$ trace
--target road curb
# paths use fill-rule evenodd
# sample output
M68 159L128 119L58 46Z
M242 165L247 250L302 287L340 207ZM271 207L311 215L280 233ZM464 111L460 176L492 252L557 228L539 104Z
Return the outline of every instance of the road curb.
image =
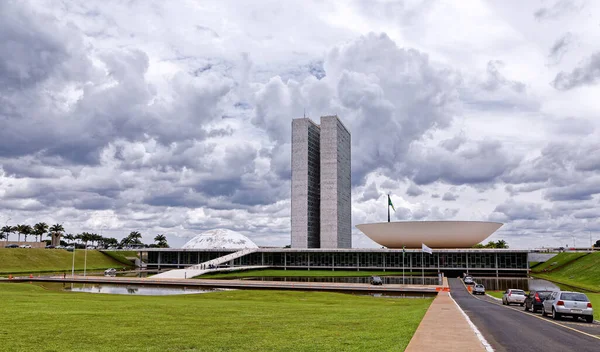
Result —
M493 352L494 350L493 348L488 342L483 335L460 306L454 299L450 293L447 294L457 307L458 309L462 314L473 331L482 345L484 346L485 350L489 352Z
M502 301L502 299L495 297L486 293L485 295L495 300Z

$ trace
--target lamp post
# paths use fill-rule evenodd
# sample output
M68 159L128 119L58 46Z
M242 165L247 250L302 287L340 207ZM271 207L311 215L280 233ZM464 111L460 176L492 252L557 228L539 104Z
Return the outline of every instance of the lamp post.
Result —
M76 247L75 245L73 249L72 262L72 278L74 278L74 269L75 257L75 253Z

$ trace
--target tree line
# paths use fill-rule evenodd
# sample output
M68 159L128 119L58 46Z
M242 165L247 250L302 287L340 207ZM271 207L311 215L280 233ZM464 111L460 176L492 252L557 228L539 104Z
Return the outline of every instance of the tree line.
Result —
M478 245L473 246L473 248L487 248L504 249L508 249L509 247L506 241L502 240L497 240L499 241L490 241L486 244L485 245L481 244L476 244Z
M41 242L44 235L52 240L45 241L52 243L62 243L75 245L80 244L100 246L104 247L117 246L127 247L128 246L137 246L161 248L168 248L169 246L165 235L159 234L154 237L154 243L150 244L145 244L141 242L142 237L141 233L137 231L133 231L127 236L120 240L110 237L104 237L96 233L84 232L77 234L66 233L62 224L55 224L51 226L43 222L33 225L21 224L13 226L6 225L0 229L0 240L4 239L8 241L11 235L17 234L19 243L22 235L26 243L29 236L34 236L37 242Z

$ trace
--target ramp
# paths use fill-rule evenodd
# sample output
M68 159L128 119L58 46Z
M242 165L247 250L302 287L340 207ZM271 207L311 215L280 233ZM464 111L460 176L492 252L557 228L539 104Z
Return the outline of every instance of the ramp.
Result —
M208 272L229 271L250 269L253 268L264 268L264 266L229 267L227 268L218 268L219 265L226 263L237 258L239 258L256 251L256 249L244 249L239 251L220 257L195 265L182 269L175 269L152 276L152 279L185 279L190 278L204 274Z

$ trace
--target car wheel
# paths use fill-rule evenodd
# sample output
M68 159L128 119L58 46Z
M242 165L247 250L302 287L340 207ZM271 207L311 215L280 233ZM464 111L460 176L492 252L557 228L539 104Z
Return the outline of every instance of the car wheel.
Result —
M593 323L594 319L594 317L590 315L591 316L586 316L585 319L587 323Z
M539 311L534 307L536 306L532 306L531 309L531 310L533 313L537 313Z
M542 315L543 317L547 316L547 314L545 310L545 308L543 305L542 310Z
M524 306L524 303L519 304L522 306Z
M524 308L524 310L527 311L529 311L528 307L525 303Z
M552 310L552 318L555 320L559 320L561 318L561 314L556 312L554 308Z

